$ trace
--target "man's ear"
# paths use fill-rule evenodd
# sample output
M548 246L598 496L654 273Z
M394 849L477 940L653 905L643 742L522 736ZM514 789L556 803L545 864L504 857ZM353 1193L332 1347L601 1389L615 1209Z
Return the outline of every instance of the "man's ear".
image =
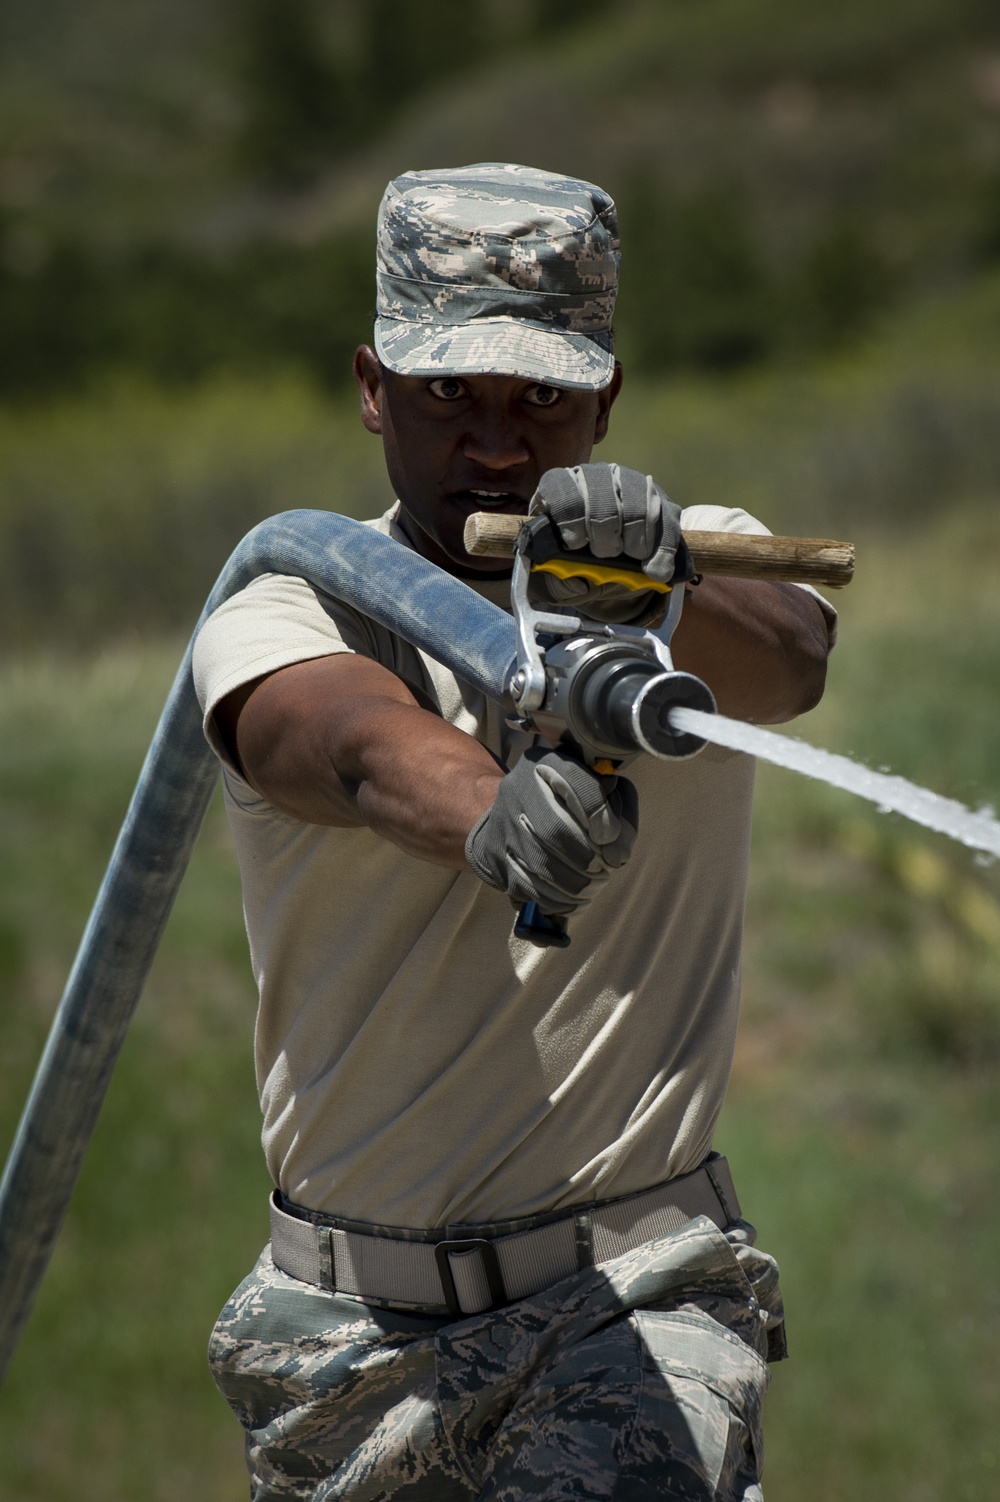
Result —
M620 361L616 361L612 381L598 393L598 410L595 422L594 443L600 443L607 434L611 409L621 390L623 382L623 368Z
M382 434L381 409L384 389L380 362L374 350L365 344L356 349L353 366L354 377L359 388L362 423L369 432L378 435Z

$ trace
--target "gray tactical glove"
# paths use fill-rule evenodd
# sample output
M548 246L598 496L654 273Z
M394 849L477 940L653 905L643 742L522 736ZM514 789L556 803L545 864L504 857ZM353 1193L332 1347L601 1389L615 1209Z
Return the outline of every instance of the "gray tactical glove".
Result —
M566 552L588 547L594 555L610 562L622 557L641 562L643 572L660 583L671 582L679 547L684 561L682 577L690 576L687 554L681 541L680 510L649 476L614 464L595 463L551 470L543 475L529 508L529 516L548 515ZM582 579L561 580L548 573L536 572L530 577L529 592L534 603L543 606L555 604L571 606L595 620L643 625L663 610L665 599L661 592L631 590L619 584L594 584Z
M634 785L624 778L600 775L563 750L535 746L526 751L514 768L501 780L496 801L471 830L464 847L469 864L484 883L508 893L515 904L534 900L548 915L566 915L589 902L590 889L606 880L611 871L623 865L631 853L638 829L638 801Z

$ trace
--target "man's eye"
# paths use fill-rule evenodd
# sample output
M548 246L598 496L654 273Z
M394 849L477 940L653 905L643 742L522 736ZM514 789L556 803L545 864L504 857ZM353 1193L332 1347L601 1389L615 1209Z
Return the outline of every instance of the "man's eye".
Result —
M558 389L550 385L540 383L531 387L526 394L526 398L531 404L544 407L549 407L554 405L559 401L561 393Z
M453 377L443 377L434 379L428 382L428 389L434 396L447 401L452 401L464 394L464 388L461 381Z

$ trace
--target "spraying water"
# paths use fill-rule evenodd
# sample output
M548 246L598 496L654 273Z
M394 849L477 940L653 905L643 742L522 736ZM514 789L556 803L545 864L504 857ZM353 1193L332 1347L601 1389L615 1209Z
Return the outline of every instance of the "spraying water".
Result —
M897 812L918 823L945 834L971 848L1000 857L1000 823L987 812L974 812L959 802L938 795L899 776L871 770L844 756L816 748L802 741L722 716L686 708L671 709L669 719L675 728L723 746L759 757L782 767L816 778L875 803L882 812Z

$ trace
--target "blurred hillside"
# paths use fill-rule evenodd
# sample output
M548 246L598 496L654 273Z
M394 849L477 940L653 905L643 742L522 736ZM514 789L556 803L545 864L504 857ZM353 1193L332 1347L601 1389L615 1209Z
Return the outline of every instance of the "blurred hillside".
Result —
M122 366L174 384L224 370L263 371L294 365L331 387L341 385L352 348L371 323L373 214L386 179L408 167L502 158L554 167L601 181L621 205L627 261L618 321L622 352L639 371L719 370L817 354L855 340L892 308L966 287L1000 260L1000 14L985 0L845 0L833 10L782 0L429 0L135 0L127 7L110 0L7 0L0 21L0 393L19 398L80 386Z

